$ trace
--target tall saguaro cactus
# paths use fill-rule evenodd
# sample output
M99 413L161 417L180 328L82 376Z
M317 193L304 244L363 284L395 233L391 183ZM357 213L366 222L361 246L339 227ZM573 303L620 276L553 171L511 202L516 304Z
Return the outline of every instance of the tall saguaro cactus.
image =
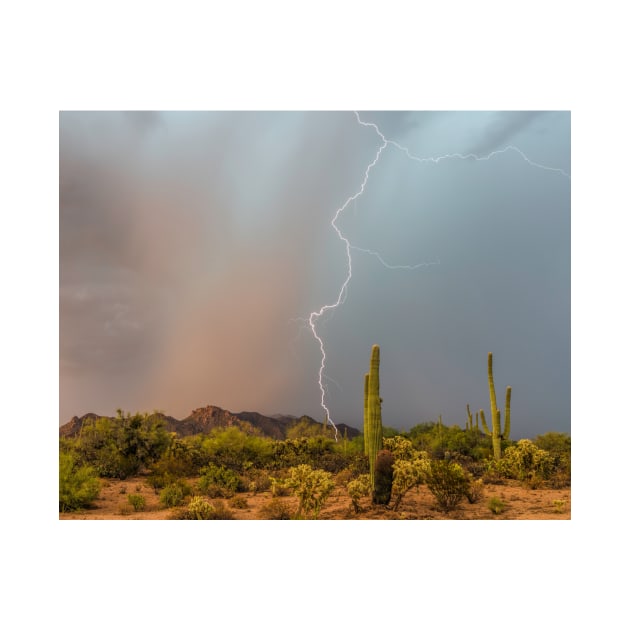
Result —
M370 430L369 421L369 404L368 400L369 392L369 373L365 373L364 378L364 449L365 455L369 455L369 428Z
M497 407L495 390L494 386L492 353L488 353L488 380L490 400L490 411L492 423L492 431L488 428L483 410L479 411L483 428L486 434L492 437L492 440L495 460L500 460L501 456L501 439L509 439L510 431L510 416L511 386L506 387L504 430L501 432L501 412Z
M370 474L372 489L374 489L375 477L375 465L378 451L382 449L382 443L383 439L381 411L380 384L379 370L380 364L380 349L378 345L374 345L371 352L370 373L365 375L364 386L364 437L370 468Z

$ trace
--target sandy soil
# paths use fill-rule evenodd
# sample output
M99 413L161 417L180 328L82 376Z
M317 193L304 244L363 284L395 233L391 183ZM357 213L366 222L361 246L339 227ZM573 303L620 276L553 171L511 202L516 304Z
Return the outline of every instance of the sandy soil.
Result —
M454 520L571 520L571 488L555 489L546 488L529 489L514 481L508 481L501 484L486 484L482 498L476 504L469 504L466 499L455 509L448 514L440 513L431 494L424 485L408 492L397 511L381 507L371 506L367 498L362 501L362 512L355 514L344 485L339 484L324 506L319 516L319 520L399 520L403 519ZM147 484L145 476L122 480L103 480L101 492L93 507L80 512L59 514L60 520L167 520L174 510L160 506L158 494ZM232 511L235 519L246 520L262 520L261 507L272 500L271 492L239 493L235 496L246 500L247 506L239 508L230 506L230 499L222 500ZM128 501L128 494L139 494L145 497L146 504L144 510L135 512ZM492 513L487 504L492 497L500 499L506 508L499 514ZM286 502L294 511L297 507L297 500L293 497L280 497L279 501ZM190 479L191 486L195 486L195 479Z

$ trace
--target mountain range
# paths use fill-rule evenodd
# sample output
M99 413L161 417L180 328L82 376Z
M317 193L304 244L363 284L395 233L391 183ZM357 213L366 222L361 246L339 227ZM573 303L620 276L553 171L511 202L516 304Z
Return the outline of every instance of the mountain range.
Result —
M271 416L266 416L257 412L245 412L233 413L215 406L209 405L194 410L185 418L180 420L160 412L155 412L150 416L161 418L164 422L167 431L175 433L179 437L210 433L213 429L220 428L236 427L248 434L260 435L279 440L285 439L290 428L301 422L307 425L318 425L323 428L323 424L306 415L300 417L278 414ZM79 434L83 425L86 420L95 420L104 416L93 413L88 413L80 417L75 416L68 422L58 428L60 437L72 437ZM360 435L360 430L342 423L336 425L340 436L346 435L350 439Z

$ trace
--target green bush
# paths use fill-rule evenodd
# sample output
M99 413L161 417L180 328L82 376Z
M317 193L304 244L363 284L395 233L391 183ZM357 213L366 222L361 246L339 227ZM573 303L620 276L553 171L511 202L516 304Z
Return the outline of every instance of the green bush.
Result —
M288 472L288 476L284 483L287 487L292 489L294 494L298 497L299 503L296 517L301 518L309 515L316 520L325 502L330 495L335 486L331 473L317 469L313 469L309 465L304 464L291 468Z
M218 466L211 464L199 470L201 475L198 484L200 491L213 498L220 497L228 498L234 495L237 490L240 481L238 476L234 471L223 466Z
M448 512L455 508L466 495L469 490L470 482L470 477L459 464L445 460L430 460L425 469L425 481L428 488L433 495L440 510Z
M77 450L84 462L93 466L100 476L124 479L135 474L159 459L168 447L172 438L165 429L163 420L159 416L146 414L124 415L120 409L116 419L104 418L86 421L77 442Z
M190 477L198 474L200 466L198 464L199 458L194 448L189 445L184 441L179 439L174 439L167 449L155 463L151 467L151 476L157 479L167 477L171 479Z
M142 495L134 494L130 494L127 498L129 504L133 507L134 511L143 511L145 507L146 503L145 499Z
M182 505L186 497L191 494L191 488L184 480L178 480L166 486L160 493L160 503L166 507L176 507Z
M200 443L201 448L208 462L220 467L225 467L237 472L243 472L253 467L264 468L273 463L273 439L248 434L236 427L230 427L226 429L215 429L210 435L203 438Z
M74 455L70 452L60 452L59 457L59 512L73 511L83 508L89 507L98 496L100 491L100 482L96 473L92 467L78 464Z

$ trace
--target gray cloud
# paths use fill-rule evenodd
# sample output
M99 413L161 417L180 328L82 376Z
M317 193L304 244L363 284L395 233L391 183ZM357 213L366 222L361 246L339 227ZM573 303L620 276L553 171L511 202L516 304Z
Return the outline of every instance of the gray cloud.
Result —
M501 149L510 144L513 137L518 133L525 129L544 113L539 111L524 111L522 112L503 112L495 114L487 125L478 139L463 153L471 153L482 156L486 155L497 149Z
M181 418L197 405L216 404L237 412L244 409L322 416L316 379L320 352L303 320L310 312L334 301L345 274L345 251L330 224L335 212L358 188L380 142L373 130L359 126L351 112L65 113L60 122L60 423L81 413L160 408ZM361 381L373 342L382 345L385 423L402 428L443 414L445 421L463 424L466 404L486 408L485 355L494 351L498 385L513 385L514 426L524 434L570 428L569 180L509 158L482 163L455 161L419 165L390 146L372 172L364 194L346 209L338 224L355 245L378 250L389 262L406 264L440 260L440 264L410 272L385 270L374 257L354 251L352 280L345 303L319 323L327 348L327 398L335 420L361 426ZM516 135L538 151L537 161L568 156L567 126L562 116L544 117L544 137L529 136L537 117L523 114L374 112L363 115L414 152L484 149Z

